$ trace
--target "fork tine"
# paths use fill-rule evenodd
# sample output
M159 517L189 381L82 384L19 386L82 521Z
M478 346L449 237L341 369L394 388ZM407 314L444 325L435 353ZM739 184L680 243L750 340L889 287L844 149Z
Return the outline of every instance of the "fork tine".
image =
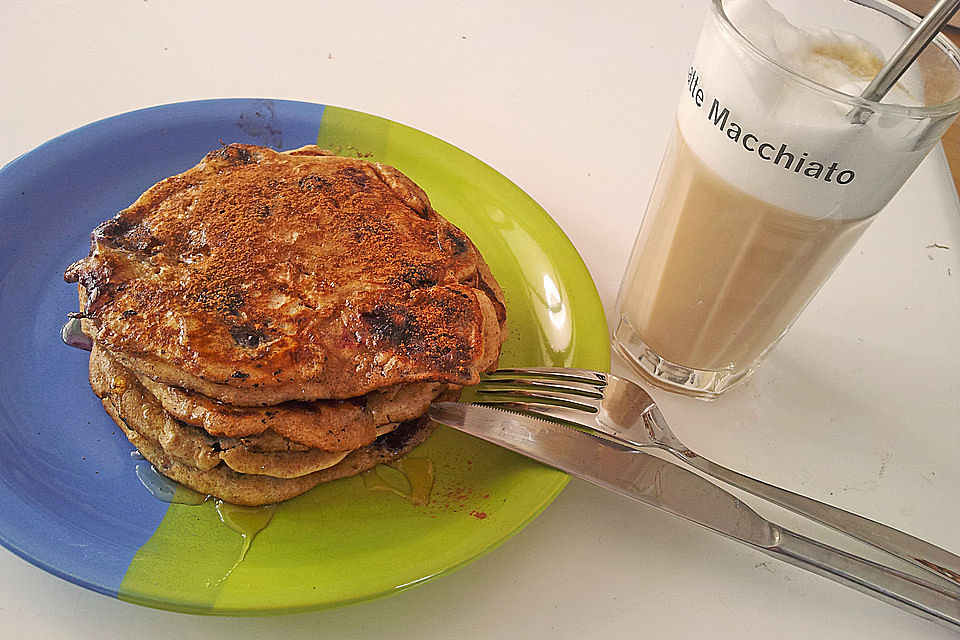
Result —
M596 386L565 382L557 383L538 380L528 380L516 378L499 378L483 380L477 392L485 392L484 389L488 389L492 392L494 391L531 390L569 394L569 395L599 400L605 396Z
M531 368L518 368L500 369L487 375L487 379L498 378L517 378L550 380L568 382L577 382L597 386L605 386L607 382L607 374L599 372L581 369L544 367L533 367Z
M611 374L599 371L572 367L551 367L544 366L540 367L516 367L499 369L499 371L505 371L529 373L540 373L552 375L577 375L583 377L590 378L603 379Z
M591 415L599 412L599 408L593 404L588 404L571 399L561 394L556 394L543 391L508 390L504 391L483 389L477 389L478 401L484 403L504 403L517 402L538 407L550 407L557 406L566 408L577 412L582 421L585 414Z

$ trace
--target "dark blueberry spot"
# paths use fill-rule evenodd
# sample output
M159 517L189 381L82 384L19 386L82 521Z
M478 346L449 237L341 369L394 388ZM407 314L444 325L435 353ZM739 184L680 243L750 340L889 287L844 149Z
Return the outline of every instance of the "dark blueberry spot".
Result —
M361 169L357 167L350 166L345 168L341 171L341 175L345 178L346 182L358 190L364 190L368 187L371 177Z
M469 246L466 239L462 238L454 229L447 228L444 233L452 248L455 255L465 252Z
M377 438L374 442L378 448L394 453L398 453L404 449L411 439L415 436L422 426L420 420L416 419L401 423L397 428L392 431Z
M405 268L401 276L402 281L415 289L424 288L435 286L438 282L437 274L435 269L431 269L422 265L414 265Z
M121 315L124 318L129 318L133 316L138 315L138 312L132 309L129 309L122 312Z
M321 191L332 185L327 179L317 175L310 175L299 180L298 187L302 190L319 190Z
M237 371L232 372L231 377L237 379L245 379L249 377L249 374L237 370Z
M127 218L121 216L117 216L105 221L95 228L92 234L93 239L106 239L104 240L116 239L128 233L135 225L133 221Z
M219 157L225 160L232 165L250 164L253 160L252 155L249 150L237 145L228 145L215 152Z
M238 326L236 327L231 327L229 331L233 339L238 346L245 348L256 349L262 342L266 341L266 336L260 331L254 327L248 326Z
M361 409L366 409L368 402L366 395L362 395L347 399L349 400L347 401Z
M408 310L395 305L381 305L366 313L361 313L361 319L369 326L371 334L378 340L385 340L394 344L404 344L416 339L421 332L416 320Z
M91 246L94 250L97 244L152 256L164 244L160 239L152 235L148 228L127 217L119 215L98 226L91 235Z

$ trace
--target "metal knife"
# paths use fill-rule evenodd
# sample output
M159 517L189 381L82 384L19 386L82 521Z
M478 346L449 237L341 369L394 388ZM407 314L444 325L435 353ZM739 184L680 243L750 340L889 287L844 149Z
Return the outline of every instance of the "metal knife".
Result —
M434 420L534 459L592 483L676 515L754 548L768 555L826 577L927 619L960 631L960 591L937 585L802 536L765 519L733 495L692 472L648 454L615 444L567 426L500 409L452 402L444 402L431 406L429 413Z

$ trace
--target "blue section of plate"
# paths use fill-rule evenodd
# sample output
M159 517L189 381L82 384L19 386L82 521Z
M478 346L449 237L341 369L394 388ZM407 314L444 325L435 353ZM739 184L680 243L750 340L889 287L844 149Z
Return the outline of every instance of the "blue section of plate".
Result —
M47 571L114 597L135 552L151 537L168 507L155 499L133 479L132 449L86 384L88 354L63 345L59 334L67 313L78 309L76 286L63 283L64 268L89 252L89 231L127 206L155 182L195 165L204 154L224 143L238 142L287 149L316 143L324 106L300 102L246 99L226 99L181 103L140 110L93 123L63 135L22 156L0 170L0 468L0 544Z

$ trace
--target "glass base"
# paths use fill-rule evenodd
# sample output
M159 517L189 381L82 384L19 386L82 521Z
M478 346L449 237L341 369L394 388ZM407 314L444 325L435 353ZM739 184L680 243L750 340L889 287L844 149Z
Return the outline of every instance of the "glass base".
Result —
M725 391L745 380L755 371L755 367L750 367L745 370L736 372L727 370L700 370L673 363L661 357L645 344L627 320L621 315L618 320L613 336L612 343L617 352L628 361L637 372L647 381L660 388L681 394L708 400L716 398Z

